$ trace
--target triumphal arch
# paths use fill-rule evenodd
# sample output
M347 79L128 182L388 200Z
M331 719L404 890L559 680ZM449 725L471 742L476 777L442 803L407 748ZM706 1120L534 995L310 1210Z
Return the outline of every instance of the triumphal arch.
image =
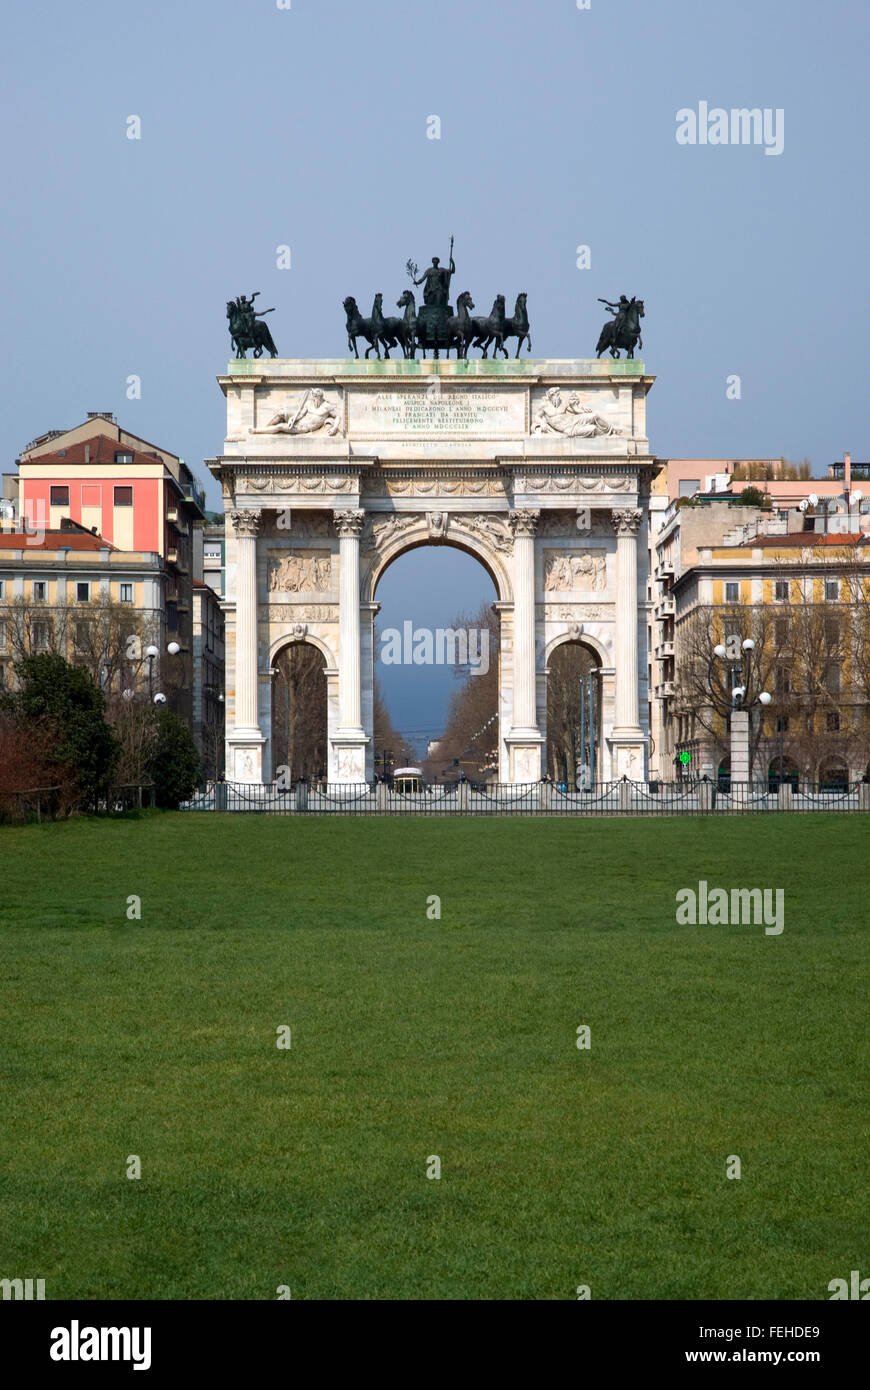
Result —
M646 673L647 501L654 464L646 434L646 396L653 382L640 360L293 359L235 360L219 380L228 405L224 454L208 462L222 486L226 516L226 664L227 778L252 783L272 781L271 710L273 663L288 642L311 642L326 659L330 782L357 783L373 780L373 685L378 581L390 563L409 548L429 543L459 547L481 560L496 584L501 630L499 669L499 777L504 783L539 780L546 734L548 658L560 643L579 640L589 648L600 670L600 729L594 777L646 777L648 739Z

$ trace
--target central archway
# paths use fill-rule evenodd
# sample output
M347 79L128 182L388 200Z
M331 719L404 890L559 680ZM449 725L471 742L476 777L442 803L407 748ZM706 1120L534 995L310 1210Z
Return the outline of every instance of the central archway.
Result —
M428 781L457 780L461 775L473 782L499 777L499 646L501 617L494 606L500 592L492 569L471 544L432 542L425 533L409 537L383 557L372 579L372 684L375 697L374 764L377 776L397 765L396 744L404 761L423 768Z

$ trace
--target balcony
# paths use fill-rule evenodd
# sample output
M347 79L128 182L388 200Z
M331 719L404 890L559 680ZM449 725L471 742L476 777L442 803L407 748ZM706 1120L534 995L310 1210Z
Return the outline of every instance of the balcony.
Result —
M186 503L195 507L200 514L200 518L204 518L205 512L205 490L191 483L184 486L184 499Z
M654 573L656 579L662 581L667 578L674 578L674 567L672 562L668 560L660 563L656 566Z
M654 606L654 617L658 620L663 620L666 618L675 616L675 599L672 597L664 597Z
M654 652L655 659L660 661L674 657L674 644L673 640L665 640L655 647Z
M665 680L655 687L655 698L664 699L672 698L675 693L675 683L671 680Z

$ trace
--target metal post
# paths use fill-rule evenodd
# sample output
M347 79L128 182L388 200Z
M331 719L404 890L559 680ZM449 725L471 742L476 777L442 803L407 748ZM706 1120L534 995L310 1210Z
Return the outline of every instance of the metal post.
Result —
M596 714L595 705L594 672L589 673L589 714L590 736L590 767L591 781L593 785L597 779L596 752L595 742L596 734L595 722Z
M586 683L585 680L581 682L581 761L588 766L587 760L585 695L585 687Z

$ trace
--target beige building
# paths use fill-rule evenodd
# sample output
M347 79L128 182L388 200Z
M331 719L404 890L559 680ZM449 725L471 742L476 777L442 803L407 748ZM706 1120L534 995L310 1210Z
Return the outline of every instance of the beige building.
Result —
M164 566L156 552L122 552L70 521L61 529L31 535L8 524L0 529L0 686L14 686L14 661L25 655L54 651L87 668L104 689L118 691L128 688L143 692L155 679L143 650L150 642L159 645L165 641ZM131 646L126 639L131 634L138 639Z

